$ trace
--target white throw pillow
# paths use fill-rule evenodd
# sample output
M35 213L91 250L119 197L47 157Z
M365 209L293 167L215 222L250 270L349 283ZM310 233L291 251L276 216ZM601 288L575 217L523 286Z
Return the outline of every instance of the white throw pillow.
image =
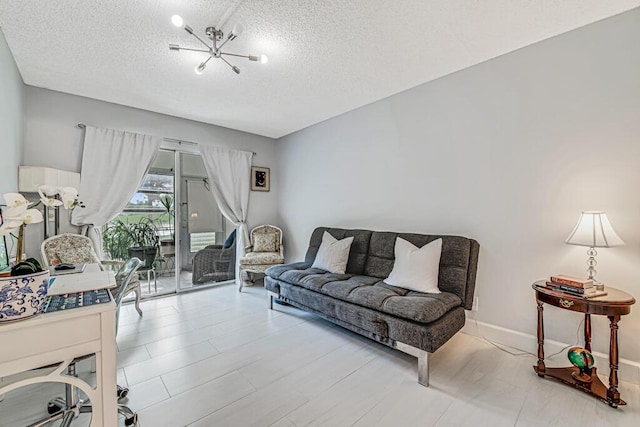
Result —
M350 248L355 237L350 237L338 240L325 231L323 235L322 241L315 258L312 268L316 268L325 270L331 273L344 274L346 270L346 266L348 261Z
M442 239L438 239L427 244L421 248L419 248L402 238L398 237L395 244L395 262L392 270L385 282L390 285L425 293L441 293L438 288L439 266L441 256L442 244Z

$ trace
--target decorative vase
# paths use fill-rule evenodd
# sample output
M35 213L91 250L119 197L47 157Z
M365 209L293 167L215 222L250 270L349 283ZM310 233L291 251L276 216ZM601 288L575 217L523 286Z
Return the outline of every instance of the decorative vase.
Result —
M573 347L568 350L567 356L572 364L579 369L579 372L573 372L572 375L576 380L583 382L591 382L591 369L593 366L595 361L593 355L586 349L579 347Z
M0 322L29 318L40 313L48 290L50 275L49 269L41 272L18 276L0 277Z

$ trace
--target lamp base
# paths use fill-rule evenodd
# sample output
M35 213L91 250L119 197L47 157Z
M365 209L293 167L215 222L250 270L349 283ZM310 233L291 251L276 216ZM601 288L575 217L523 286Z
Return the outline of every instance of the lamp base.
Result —
M594 247L590 247L587 251L587 254L589 257L587 262L588 266L587 273L588 271L588 279L593 280L597 290L604 290L604 285L596 280L595 279L597 272L595 268L597 264L595 257L598 254Z

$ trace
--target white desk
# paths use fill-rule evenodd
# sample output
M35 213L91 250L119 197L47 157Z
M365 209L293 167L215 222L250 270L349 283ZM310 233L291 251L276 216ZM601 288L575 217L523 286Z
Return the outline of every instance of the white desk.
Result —
M0 384L0 395L26 385L43 382L59 382L68 383L78 387L86 393L93 405L91 427L113 427L117 425L116 376L115 302L103 303L103 304L43 314L22 321L0 324L0 378L5 377L4 382ZM51 294L71 292L67 290L84 291L115 286L114 274L108 275L100 274L103 280L98 280L88 265L84 273L57 276L51 288ZM86 355L96 353L96 388L91 386L80 378L66 376L67 367L74 358ZM32 371L27 377L11 382L9 376L52 364L59 365L54 369ZM88 279L84 288L81 285L83 276Z

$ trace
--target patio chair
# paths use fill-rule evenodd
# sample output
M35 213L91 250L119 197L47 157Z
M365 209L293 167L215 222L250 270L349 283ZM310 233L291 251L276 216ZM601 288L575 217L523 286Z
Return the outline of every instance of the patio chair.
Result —
M220 281L233 280L235 277L236 249L235 229L229 236L223 245L210 245L199 251L195 255L193 261L193 265L192 284L198 284L210 281Z

